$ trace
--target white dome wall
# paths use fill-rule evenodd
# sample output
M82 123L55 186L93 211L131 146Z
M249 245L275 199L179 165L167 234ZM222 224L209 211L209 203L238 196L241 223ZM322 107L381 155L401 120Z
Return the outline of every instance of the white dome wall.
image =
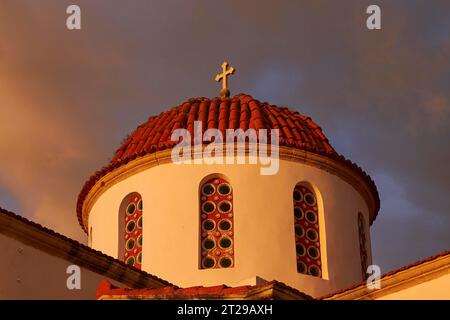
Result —
M362 281L357 218L358 212L363 212L368 227L368 208L363 198L352 186L337 176L312 166L299 162L280 160L280 171L274 176L260 176L260 167L256 165L179 165L168 163L156 166L137 173L113 185L99 196L90 210L88 223L92 231L92 247L114 257L118 257L118 220L119 208L123 198L132 192L141 193L143 200L143 269L148 272L182 287L202 285L207 286L226 284L232 286L239 284L251 283L250 278L258 276L266 280L278 280L313 296L320 296L349 286ZM233 187L235 267L227 269L199 269L199 184L207 175L219 173L228 178ZM292 191L298 182L308 182L319 192L320 230L323 279L297 273L296 268L293 204ZM366 229L369 259L371 264L370 232Z

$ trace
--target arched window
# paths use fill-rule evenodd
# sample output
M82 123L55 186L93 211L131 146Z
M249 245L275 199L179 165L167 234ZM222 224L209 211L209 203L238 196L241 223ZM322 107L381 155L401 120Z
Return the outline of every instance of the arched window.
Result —
M141 269L142 257L143 226L143 203L141 195L138 193L132 193L124 198L120 207L119 222L119 255L124 262L129 265Z
M199 195L200 199L200 269L218 268L229 268L234 266L234 222L233 193L232 186L226 178L216 177L209 178L200 185Z
M296 252L297 271L302 274L306 274L317 277L321 277L322 271L320 249L319 216L317 196L311 188L303 184L300 184L295 187L293 192L294 214L294 225Z
M358 226L360 251L361 263L362 279L365 280L367 279L368 256L367 249L365 227L366 229L364 217L360 211L358 214Z

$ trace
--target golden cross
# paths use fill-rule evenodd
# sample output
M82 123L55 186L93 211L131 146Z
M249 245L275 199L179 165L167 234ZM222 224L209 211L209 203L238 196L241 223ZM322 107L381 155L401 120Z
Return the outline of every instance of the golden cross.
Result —
M227 83L227 76L231 75L235 72L235 68L231 67L227 70L228 64L229 63L226 61L222 63L222 73L217 74L215 78L215 81L220 82L222 79L222 89L220 93L221 97L228 97L230 94Z

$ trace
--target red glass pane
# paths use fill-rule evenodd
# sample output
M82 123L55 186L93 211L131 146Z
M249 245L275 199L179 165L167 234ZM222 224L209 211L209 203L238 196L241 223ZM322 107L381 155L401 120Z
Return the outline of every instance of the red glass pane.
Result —
M200 189L200 231L201 235L200 252L201 252L200 263L202 269L215 268L228 268L234 266L234 220L233 193L231 185L225 179L216 177L210 179L203 184Z
M319 221L319 216L317 200L315 193L309 188L305 186L296 186L293 193L294 213L294 218L295 224L294 226L297 262L297 268L298 272L314 276L321 277L322 268L321 267L320 244Z
M125 205L124 220L125 227L124 230L124 262L141 270L142 250L143 210L142 197L138 194L133 194Z

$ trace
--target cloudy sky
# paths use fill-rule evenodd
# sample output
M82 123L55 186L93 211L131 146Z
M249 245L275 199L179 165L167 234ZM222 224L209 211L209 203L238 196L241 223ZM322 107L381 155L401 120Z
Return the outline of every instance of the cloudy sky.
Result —
M140 0L126 1L0 0L0 205L76 239L85 241L76 219L75 208L77 195L87 177L110 160L122 139L149 116L179 104L190 97L218 95L220 86L212 80L225 58L238 70L230 81L232 93L247 93L260 100L290 107L309 116L320 125L337 151L356 162L372 176L380 191L381 211L372 228L374 259L384 272L450 248L450 4L449 0L409 1L312 1L207 1L154 1ZM65 23L67 5L77 3L82 9L82 31L67 31ZM380 4L382 11L382 31L369 31L366 27L366 9L369 4Z

